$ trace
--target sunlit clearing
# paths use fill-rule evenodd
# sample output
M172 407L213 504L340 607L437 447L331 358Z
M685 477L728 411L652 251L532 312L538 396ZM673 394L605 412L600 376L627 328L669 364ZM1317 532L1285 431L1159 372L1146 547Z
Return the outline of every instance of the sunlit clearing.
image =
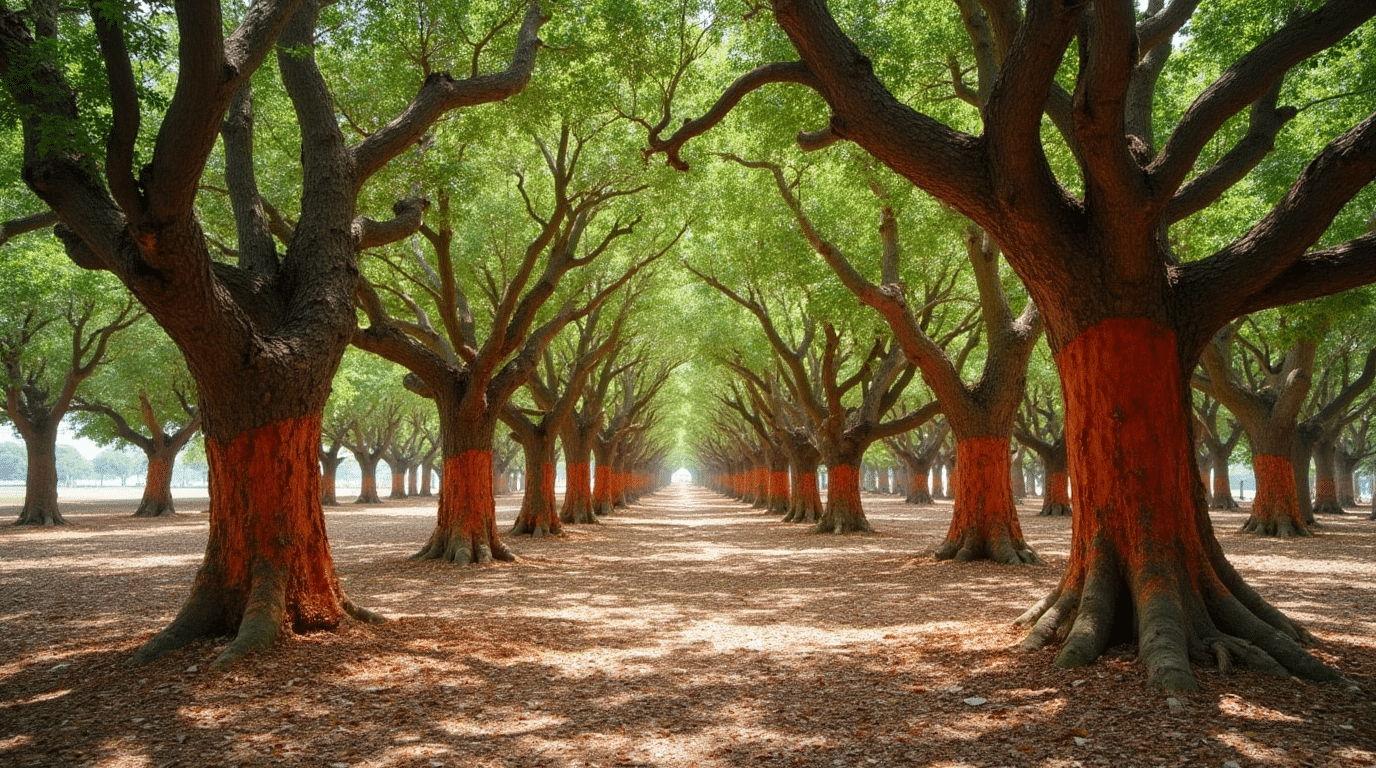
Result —
M692 483L692 474L687 468L681 467L670 477L674 483Z

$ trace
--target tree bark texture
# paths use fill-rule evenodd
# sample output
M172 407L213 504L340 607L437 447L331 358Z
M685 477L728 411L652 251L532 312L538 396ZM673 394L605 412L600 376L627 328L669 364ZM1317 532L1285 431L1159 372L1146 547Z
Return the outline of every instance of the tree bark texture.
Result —
M1039 559L1025 542L1019 524L1009 482L1011 467L1010 440L1006 436L958 439L956 448L959 470L957 474L953 515L946 539L936 550L936 558L963 561L987 558L1003 564L1039 563Z
M515 535L529 535L533 537L556 536L563 534L560 518L556 512L556 495L555 491L556 465L545 456L533 456L535 452L544 453L546 448L537 445L533 450L527 449L526 475L533 479L525 491L517 518L510 534ZM554 436L549 436L550 444L546 449L552 455Z
M297 633L335 628L346 615L375 622L381 618L354 605L344 593L336 576L325 532L317 465L320 440L320 417L310 416L274 423L242 433L228 442L207 436L206 448L211 477L210 532L204 559L188 599L175 620L141 647L134 659L144 663L206 635L236 635L211 666L220 670L247 653L267 648L287 629Z
M1253 454L1253 469L1257 484L1250 515L1241 530L1246 533L1282 537L1306 537L1312 535L1305 521L1299 504L1293 463L1289 457L1269 454Z
M1274 674L1332 681L1340 676L1301 648L1310 636L1258 596L1228 564L1213 534L1193 460L1187 381L1174 331L1144 318L1108 318L1088 327L1056 354L1066 400L1066 434L1075 489L1074 536L1071 556L1060 585L1019 620L1034 625L1023 647L1038 648L1062 635L1066 638L1056 664L1071 668L1097 659L1115 636L1135 636L1151 681L1169 689L1189 689L1197 685L1189 664L1238 659Z
M58 475L56 461L56 425L51 429L35 430L33 435L25 437L27 460L25 499L16 525L63 525L67 522L60 512L58 502Z
M446 455L443 460L436 528L427 543L412 559L437 559L458 564L486 564L495 561L512 561L516 556L500 541L495 524L495 498L493 494L492 456L491 450L469 449L454 455Z
M594 524L598 522L593 510L591 484L591 468L589 460L566 463L566 487L564 500L560 513L561 522L571 524Z
M140 504L134 513L133 517L155 517L175 515L175 507L171 487L176 454L175 450L148 457L144 490Z
M869 532L873 530L863 512L860 493L860 473L857 456L854 463L839 463L828 466L828 481L826 506L822 516L812 530L816 533L841 534L855 532Z

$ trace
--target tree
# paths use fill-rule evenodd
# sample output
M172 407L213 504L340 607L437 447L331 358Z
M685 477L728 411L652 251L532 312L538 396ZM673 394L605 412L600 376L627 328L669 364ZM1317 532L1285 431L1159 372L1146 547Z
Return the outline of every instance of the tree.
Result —
M400 202L391 221L374 221L357 215L358 197L370 179L423 138L437 120L454 109L499 100L523 89L534 66L542 18L538 5L530 4L510 45L515 55L504 71L458 80L425 64L414 97L354 144L348 144L316 54L356 25L399 14L381 4L351 18L311 0L259 0L236 18L224 18L219 3L186 3L175 7L176 47L158 34L161 6L105 7L88 20L58 15L56 2L39 0L28 15L0 9L0 79L24 118L24 180L62 222L56 230L74 263L111 272L132 291L182 351L197 383L211 479L211 531L205 559L183 611L135 655L147 662L205 635L236 635L214 664L218 668L271 643L287 628L298 631L335 628L346 614L369 621L379 618L350 602L336 578L326 539L317 470L321 418L334 372L355 328L356 253L414 232L425 205L419 201ZM291 227L271 218L256 183L253 123L255 115L250 83L273 52L299 134L299 215ZM234 214L237 264L215 261L197 212L197 192L222 134L226 183ZM97 46L105 68L107 87L79 93L61 56ZM158 94L135 74L146 63L152 72L175 71L176 86ZM319 30L324 12L338 13L332 32ZM108 138L98 138L106 109L110 115ZM278 253L274 233L285 239L285 253Z
M1024 645L1034 649L1065 639L1057 663L1071 667L1096 660L1115 634L1133 634L1152 682L1168 688L1193 688L1192 662L1243 660L1278 674L1333 680L1339 674L1303 649L1310 635L1260 597L1227 562L1213 535L1193 457L1188 376L1216 331L1240 315L1350 288L1376 279L1376 238L1334 220L1376 174L1376 117L1363 110L1335 129L1326 125L1304 168L1288 167L1293 183L1214 253L1183 263L1168 239L1170 226L1211 205L1261 162L1298 109L1278 106L1290 70L1318 56L1318 66L1340 62L1346 50L1323 55L1376 14L1366 0L1335 0L1280 15L1267 5L1247 35L1218 16L1199 13L1186 53L1211 36L1225 43L1204 55L1172 57L1174 34L1196 14L1194 0L1150 0L1141 18L1132 0L1002 2L974 0L957 4L973 40L976 67L995 72L974 135L900 100L871 59L839 25L824 0L775 0L772 14L799 58L762 66L738 79L709 111L663 138L668 116L651 131L651 146L680 168L684 142L718 123L744 95L772 81L800 84L820 96L831 114L825 129L800 135L809 149L848 140L975 222L1000 246L1040 309L1063 385L1075 507L1073 554L1060 585L1021 619L1034 626ZM1172 94L1206 81L1177 119L1155 120L1168 104L1162 73L1172 60L1218 65ZM1052 142L1073 152L1075 163L1056 172ZM1244 136L1223 129L1250 105ZM1059 78L1068 54L1077 61L1066 87ZM1215 159L1203 155L1218 140L1230 148ZM1056 125L1059 140L1043 133L1044 114ZM1371 45L1367 26L1351 47ZM867 19L866 29L885 28L886 19Z
M91 468L102 487L107 476L119 479L121 486L126 485L128 475L138 470L138 463L135 458L124 452L107 449L91 459Z
M416 557L465 564L515 558L496 533L492 478L492 444L499 413L536 368L545 348L564 326L596 310L643 267L662 256L678 239L678 234L650 247L652 253L623 265L584 302L562 305L550 316L540 317L567 275L635 238L641 216L618 207L618 203L648 188L608 163L598 167L590 156L603 152L605 124L589 121L577 125L565 120L555 127L553 141L535 135L536 165L547 177L539 188L536 177L519 167L514 171L517 200L501 200L519 208L494 211L490 222L455 221L447 192L439 195L439 227L420 229L431 250L425 259L387 259L384 266L418 294L391 289L389 306L374 283L365 284L360 294L369 325L355 333L354 345L406 367L408 388L436 402L441 426L442 485L436 530ZM483 288L489 311L480 326L461 280L455 248L471 244L462 236L456 245L456 224L490 228L482 248L497 244L496 263L485 269ZM523 217L529 222L526 229L512 228Z
M176 514L171 487L177 456L200 428L200 416L195 404L196 392L194 384L177 351L152 324L142 324L121 338L113 363L100 369L91 383L90 390L100 393L80 396L73 401L73 414L81 435L101 443L124 442L141 449L146 459L144 491L134 517L153 517Z
M60 479L56 439L59 426L76 399L78 388L109 360L111 338L133 325L142 316L132 299L107 299L108 284L98 276L81 274L47 258L37 247L22 255L16 248L0 249L0 263L11 280L0 307L4 324L0 332L0 350L7 419L24 442L27 454L25 498L16 525L57 525L65 522L58 507L57 491L59 480L70 483L73 478L69 472Z

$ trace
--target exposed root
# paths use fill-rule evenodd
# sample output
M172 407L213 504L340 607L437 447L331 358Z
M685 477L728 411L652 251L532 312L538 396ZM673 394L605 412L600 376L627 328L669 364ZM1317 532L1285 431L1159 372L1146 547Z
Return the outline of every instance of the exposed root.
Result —
M558 518L541 523L538 523L522 519L518 519L510 531L510 535L527 535L533 538L556 537L562 537L564 532Z
M1072 512L1072 505L1069 503L1061 503L1048 501L1043 504L1038 516L1071 516Z
M285 582L274 568L255 567L253 586L235 638L217 657L209 667L214 670L223 670L247 654L271 647L282 634L286 619L286 595Z
M1308 537L1314 535L1308 527L1286 517L1264 519L1253 514L1243 525L1239 532L1281 538Z
M1317 514L1340 515L1344 515L1348 513L1339 502L1334 501L1330 502L1316 502L1313 507L1313 512Z
M821 520L823 513L822 509L818 506L814 505L794 505L781 521L788 523L816 523Z
M459 565L479 565L490 564L496 561L513 562L516 558L514 553L494 536L471 537L458 532L437 528L427 544L421 551L412 556L412 560L425 560L430 559L441 560Z
M24 510L21 515L13 524L17 525L54 526L68 524L65 519L56 508L49 510Z
M599 523L597 517L593 512L591 507L585 506L573 512L566 510L561 512L559 519L562 523L569 524L595 524Z
M967 528L959 538L949 539L936 549L935 556L937 560L954 560L958 562L967 562L980 559L988 559L1003 564L1015 565L1026 564L1042 564L1041 560L1025 542L1019 541L1015 542L1006 532L1000 532L992 536L976 530Z
M146 502L142 503L132 516L138 518L145 518L168 517L175 516L176 512L173 505L169 500L165 502Z
M930 492L926 491L912 491L905 499L905 504L920 505L925 506L934 504L934 500Z
M1021 648L1032 650L1065 640L1055 664L1066 668L1093 663L1113 641L1131 632L1137 639L1139 656L1153 684L1169 690L1188 690L1198 687L1190 663L1215 665L1226 672L1238 663L1270 674L1322 681L1342 680L1340 674L1300 647L1310 635L1256 595L1225 565L1218 568L1219 583L1226 587L1235 580L1242 589L1238 594L1213 589L1202 595L1183 585L1190 582L1158 573L1139 574L1131 591L1114 557L1104 555L1078 581L1069 575L1064 583L1021 616L1017 623L1033 625Z
M1236 500L1230 496L1225 496L1215 495L1210 502L1210 510L1231 511L1241 508Z

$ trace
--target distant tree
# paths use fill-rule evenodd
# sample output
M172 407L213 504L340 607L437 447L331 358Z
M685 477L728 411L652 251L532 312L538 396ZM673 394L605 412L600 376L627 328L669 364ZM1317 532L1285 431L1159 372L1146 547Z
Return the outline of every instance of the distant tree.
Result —
M26 453L22 444L11 442L0 443L0 481L14 481L24 479L27 462Z
M55 450L55 466L57 482L62 486L71 487L75 485L77 481L90 478L94 475L91 462L84 457L77 449L69 445L56 445Z
M106 476L119 479L121 486L126 485L128 476L139 469L139 461L131 455L118 450L106 449L90 460L91 470L103 487Z

